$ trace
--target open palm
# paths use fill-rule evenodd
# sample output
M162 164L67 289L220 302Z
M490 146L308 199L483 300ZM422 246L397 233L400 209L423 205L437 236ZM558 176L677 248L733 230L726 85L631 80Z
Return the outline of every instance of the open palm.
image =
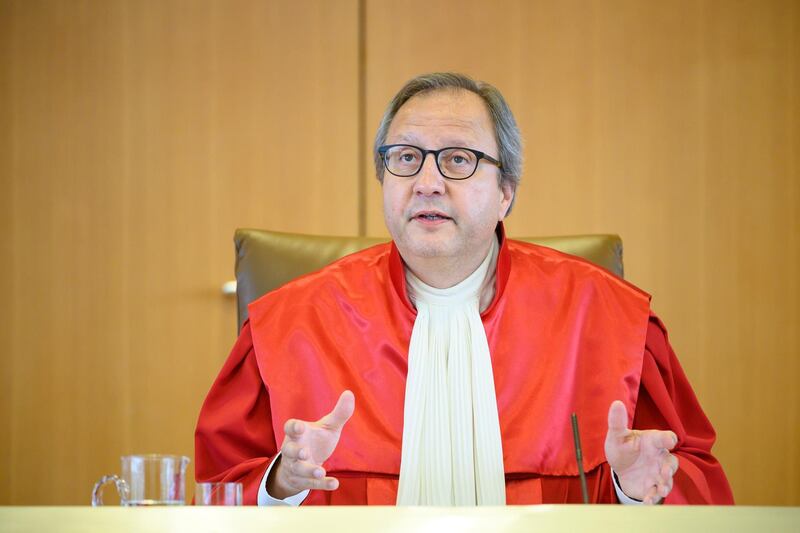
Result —
M677 437L672 431L650 430L635 430L627 428L627 414L624 404L620 401L615 401L610 406L608 420L608 431L605 443L606 459L619 480L620 487L629 497L649 503L654 503L668 495L672 488L672 479L678 468L678 458L669 452L677 445Z
M352 392L344 390L332 411L318 420L313 422L294 419L287 420L284 426L285 437L281 447L281 455L275 469L271 472L267 482L267 491L272 497L283 499L309 489L330 490L338 489L338 479L327 476L323 464L331 455L338 444L343 427L353 414L355 406L355 399Z

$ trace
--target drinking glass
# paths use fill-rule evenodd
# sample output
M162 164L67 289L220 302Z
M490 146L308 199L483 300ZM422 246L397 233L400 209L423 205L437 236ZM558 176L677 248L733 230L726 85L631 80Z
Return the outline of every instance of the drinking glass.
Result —
M195 505L200 506L241 506L243 498L243 488L242 483L236 482L221 482L215 483L208 482L204 483L197 483L195 490Z

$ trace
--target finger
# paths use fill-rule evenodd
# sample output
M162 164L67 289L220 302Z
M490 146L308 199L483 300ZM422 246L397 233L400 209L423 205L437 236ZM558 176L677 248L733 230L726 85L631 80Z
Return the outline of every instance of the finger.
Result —
M284 425L284 432L287 437L294 440L298 439L302 435L305 430L305 422L300 420L292 419L288 419Z
M308 459L308 452L300 443L286 439L281 448L281 452L284 457L292 461Z
M610 436L623 436L628 431L627 422L627 411L624 404L620 400L615 400L610 407L608 415L608 431Z
M673 454L671 454L670 453L669 462L672 472L673 477L678 470L679 468L679 460L677 456Z
M675 433L671 431L660 431L659 434L660 447L668 450L672 450L676 446L678 441L677 437Z
M336 490L339 485L338 479L331 477L326 477L319 479L289 475L287 478L287 483L295 489L298 490L324 490L329 491Z
M671 479L672 477L672 462L668 460L663 464L661 466L661 472L659 472L660 476L659 477L664 480Z
M643 499L643 503L647 505L651 505L655 503L658 497L658 491L657 486L653 485L648 490L645 494L645 496Z
M672 490L673 484L673 480L671 477L666 479L666 481L658 486L658 493L662 498L666 498Z
M289 470L292 475L299 477L318 479L325 477L325 469L315 463L307 461L294 461L289 465Z
M347 389L340 396L333 410L319 421L332 429L341 429L353 414L355 407L355 399L353 393Z
M666 480L672 478L677 471L678 465L678 461L675 456L670 454L670 455L662 464L660 472L662 478Z

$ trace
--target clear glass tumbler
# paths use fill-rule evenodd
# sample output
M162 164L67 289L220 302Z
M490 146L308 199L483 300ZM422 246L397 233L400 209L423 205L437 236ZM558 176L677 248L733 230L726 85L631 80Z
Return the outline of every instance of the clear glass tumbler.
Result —
M242 483L235 482L215 483L207 482L205 483L197 483L195 490L195 505L200 506L241 506L243 498L243 488Z

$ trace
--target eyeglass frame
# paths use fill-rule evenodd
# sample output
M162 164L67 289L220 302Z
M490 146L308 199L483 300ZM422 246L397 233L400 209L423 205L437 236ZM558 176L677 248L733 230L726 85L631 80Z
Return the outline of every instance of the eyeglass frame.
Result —
M445 179L460 181L471 178L475 173L481 160L485 160L491 164L502 170L502 163L498 160L481 151L471 148L454 146L442 148L438 150L428 150L414 145L402 144L396 144L382 145L377 150L381 157L385 170L389 171L392 175L399 177L412 177L417 175L422 169L428 154L433 154L435 163L438 171ZM438 158L439 154L448 150L464 150L470 152L476 156L476 160L475 167L470 175L460 178L448 177L441 169ZM389 169L386 160L386 154L388 150L397 147L406 147L415 149L423 153L419 167L414 173L407 175L400 175L393 172Z

